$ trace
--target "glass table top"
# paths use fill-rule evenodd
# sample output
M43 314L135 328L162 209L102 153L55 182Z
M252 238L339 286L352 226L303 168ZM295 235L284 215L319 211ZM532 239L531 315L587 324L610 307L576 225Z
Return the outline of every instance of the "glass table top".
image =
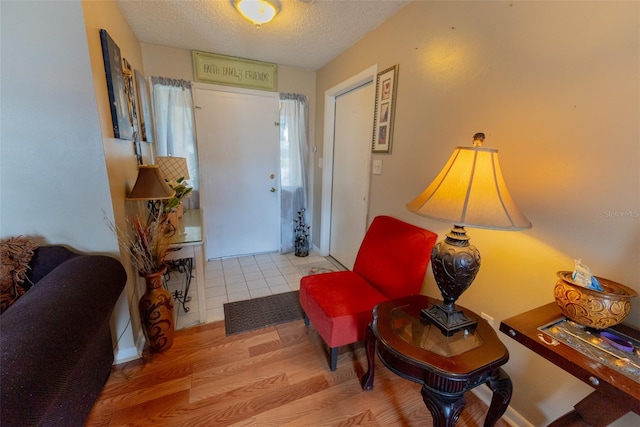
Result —
M175 234L169 238L169 244L176 245L184 245L202 242L202 218L200 209L191 209L189 210L185 210L182 218L178 222L178 226Z
M460 331L449 337L445 335L433 324L428 320L407 312L404 306L391 309L392 329L397 336L408 344L439 355L445 357L454 357L479 347L484 343L477 331Z

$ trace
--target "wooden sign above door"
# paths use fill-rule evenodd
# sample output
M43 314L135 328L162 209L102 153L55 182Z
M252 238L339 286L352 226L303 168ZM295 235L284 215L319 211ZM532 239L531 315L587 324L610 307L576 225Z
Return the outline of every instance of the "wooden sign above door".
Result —
M253 89L277 92L277 64L197 51L192 51L194 77L197 82L209 83Z

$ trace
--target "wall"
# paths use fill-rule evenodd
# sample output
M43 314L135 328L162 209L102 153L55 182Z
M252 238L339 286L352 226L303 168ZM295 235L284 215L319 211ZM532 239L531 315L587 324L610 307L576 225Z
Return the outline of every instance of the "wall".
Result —
M48 2L2 2L2 73L1 177L2 181L1 204L1 235L5 236L21 234L35 237L39 244L66 244L80 251L117 253L117 242L104 223L103 212L112 217L107 174L102 153L102 143L100 135L81 7L79 2L52 3Z
M122 57L129 62L134 70L144 71L140 46L138 41L121 12L116 1L93 1L89 0L82 2L88 51L91 63L92 80L100 123L100 135L109 179L110 195L114 210L115 224L121 229L126 229L125 214L134 202L125 202L125 197L133 186L137 176L137 161L132 141L114 138L101 43L99 33L100 29L105 29L120 49ZM137 306L137 302L142 289L138 287L138 275L127 254L123 253L121 259L128 273L128 281L125 290L114 311L114 315L117 319L119 345L116 354L116 364L138 357L142 350L143 338ZM149 144L141 143L144 164L149 162Z
M383 175L372 175L369 215L388 214L433 230L443 237L451 226L413 215L404 208L433 179L456 146L470 146L474 132L483 131L487 136L484 146L499 149L503 171L513 197L534 226L526 232L505 232L471 229L467 232L482 254L482 267L473 285L459 300L462 306L492 315L496 322L552 301L557 270L572 270L574 258L582 258L596 274L640 290L640 173L640 105L640 2L412 2L317 73L316 141L323 141L324 92L377 62L380 70L400 64L393 153L372 155L383 162ZM512 357L506 368L515 384L512 408L534 425L544 425L568 411L592 389L500 333ZM635 298L627 323L640 329L640 302ZM424 292L432 296L440 296L430 272ZM639 417L633 414L619 422L637 426ZM320 181L316 179L315 198L320 197ZM321 169L314 169L315 177L321 176ZM314 165L322 154L321 150L315 156Z
M117 240L106 225L104 217L113 222L115 217L110 194L110 176L107 169L93 84L93 79L81 2L46 2L2 2L2 93L1 156L0 235L4 237L19 234L34 237L39 244L63 244L79 251L119 256ZM124 332L129 319L126 292L123 292L112 317L112 331L121 340L115 345L116 361L120 352L138 354Z

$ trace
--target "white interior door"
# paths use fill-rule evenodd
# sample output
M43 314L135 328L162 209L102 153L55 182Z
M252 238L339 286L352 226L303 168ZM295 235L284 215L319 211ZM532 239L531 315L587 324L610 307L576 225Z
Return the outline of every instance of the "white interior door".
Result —
M197 141L201 183L201 202L203 211L206 241L205 246L207 259L278 251L280 246L279 136L277 124L279 118L278 99L275 93L240 93L202 89L198 88L195 92Z
M347 268L352 270L358 250L366 231L367 221L372 133L373 126L374 88L373 83L368 83L336 97L335 110L332 193L331 204L331 224L329 254Z

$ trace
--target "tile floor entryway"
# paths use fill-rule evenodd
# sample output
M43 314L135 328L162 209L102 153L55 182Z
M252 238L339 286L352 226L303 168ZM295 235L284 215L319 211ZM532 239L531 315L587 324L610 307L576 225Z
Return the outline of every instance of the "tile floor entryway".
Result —
M341 265L330 258L322 257L312 252L306 257L297 257L293 254L270 253L212 260L207 261L204 274L206 303L207 314L206 318L208 323L216 321L224 320L223 303L232 302L298 290L300 278L306 275L324 271L333 271L344 269ZM193 276L189 293L192 300L185 305L190 308L188 312L184 311L181 304L175 301L176 329L181 329L199 324L200 316L198 306L195 275ZM184 275L173 273L170 277L167 284L171 292L182 289L184 281Z

